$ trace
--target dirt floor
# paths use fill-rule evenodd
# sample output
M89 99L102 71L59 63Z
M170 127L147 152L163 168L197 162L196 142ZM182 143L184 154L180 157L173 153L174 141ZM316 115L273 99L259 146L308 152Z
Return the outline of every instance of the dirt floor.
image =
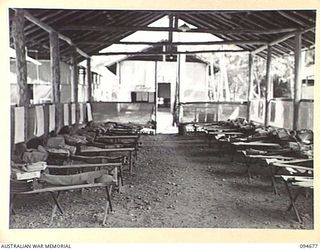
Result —
M239 155L232 163L230 155L218 153L214 146L209 147L204 136L192 136L163 135L149 136L142 136L143 147L139 151L134 175L125 174L124 185L121 193L115 192L112 198L114 210L108 217L106 227L116 228L121 227L198 228L270 228L313 229L313 196L306 197L302 196L297 199L297 205L304 223L297 222L293 211L286 211L289 201L284 185L279 181L277 185L280 192L279 196L274 195L267 169L261 164L257 164L252 167L253 178L249 180L245 172L246 168L243 160ZM105 193L101 190L88 189L81 193L78 191L63 193L61 203L65 210L63 217L58 212L51 227L68 228L85 228L102 227L103 212L105 201ZM10 228L47 228L50 220L52 201L48 194L17 197L15 208L16 215L10 215Z

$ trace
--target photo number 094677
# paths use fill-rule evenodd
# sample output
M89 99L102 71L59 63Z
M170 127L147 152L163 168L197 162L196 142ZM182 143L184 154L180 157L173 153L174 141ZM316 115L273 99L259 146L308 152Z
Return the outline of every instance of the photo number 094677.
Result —
M303 249L313 249L318 248L318 244L300 244L300 248Z

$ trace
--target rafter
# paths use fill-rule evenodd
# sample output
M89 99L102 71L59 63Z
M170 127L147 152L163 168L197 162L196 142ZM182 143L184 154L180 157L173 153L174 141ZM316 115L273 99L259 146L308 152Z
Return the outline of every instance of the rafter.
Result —
M42 29L50 33L56 32L53 28L33 16L28 12L24 10L22 10L21 13L23 13L24 17L30 21L37 25ZM71 39L59 33L57 33L59 38L67 42L69 45L74 46L76 45L71 41ZM83 51L78 48L76 48L77 52L81 55L87 58L91 57L88 55Z
M135 20L135 24L136 23L139 25L148 25L153 22L165 16L162 14L160 15L154 15L146 17L145 17L142 21L140 17L139 20ZM110 36L106 36L108 37L107 42L110 38L110 40L117 40L119 41L124 38L132 34L134 32L127 32L123 33L114 33L114 34ZM92 46L92 48L89 48L87 49L88 53L94 53L97 51L102 49L112 44L113 43L110 43L105 46L105 44L104 44L96 46Z
M281 16L285 17L285 18L290 20L297 24L298 24L303 27L307 26L305 24L305 23L298 19L299 18L293 17L294 16L288 14L283 11L277 11Z
M207 22L203 20L199 17L195 17L194 15L190 15L186 14L181 17L182 20L193 25L197 26L201 25L203 27L215 29L217 29L217 26L218 28L220 24L219 20L218 22ZM232 39L236 40L245 39L245 36L241 34L234 34L230 35L220 34L219 35L215 34L218 38L225 40L228 39ZM251 46L245 45L237 45L243 49L248 50L248 48ZM227 28L228 28L232 29L231 28L228 24ZM225 23L224 26L222 27L225 27Z
M292 32L292 33L287 34L278 38L271 42L267 45L265 45L259 48L252 52L254 54L256 54L268 48L268 46L272 46L278 44L291 38L295 36L296 32ZM300 31L302 34L311 31L309 30L314 30L315 28L316 27L313 27L306 29L302 31Z
M64 10L62 10L48 14L45 14L41 17L38 19L44 22L48 23L48 20L54 17L56 17L60 15L63 11ZM30 34L32 32L38 28L32 23L29 24L31 25L25 26L24 30L25 34L26 35ZM33 31L31 31L32 29Z
M56 22L64 18L74 14L77 12L75 11L71 11L66 14L55 17L54 17L48 20L46 18L44 21L40 19L39 20L48 25L50 25L54 22ZM32 36L34 40L35 39L37 39L43 34L36 34L39 30L37 26L36 26L32 28L28 30L27 30L25 34L28 36Z

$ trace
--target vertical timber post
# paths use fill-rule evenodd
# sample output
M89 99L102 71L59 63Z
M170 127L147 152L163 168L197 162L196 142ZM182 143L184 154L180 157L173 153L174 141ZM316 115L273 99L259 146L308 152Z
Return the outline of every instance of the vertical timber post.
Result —
M86 60L87 66L86 71L87 71L86 73L88 89L87 94L88 92L88 102L92 103L92 82L91 65L91 58L87 58L87 62Z
M302 34L301 32L297 32L295 36L295 40L294 67L294 83L293 104L293 128L294 130L298 129L299 110L299 106L301 97L301 64L302 66L301 57L301 44Z
M61 83L60 70L60 57L59 38L57 32L53 32L49 34L50 38L50 53L51 71L52 93L52 101L54 105L55 103L55 131L58 132L58 131L62 126L62 113L61 100L60 95L61 97L60 87Z
M154 100L155 98L154 102L155 108L155 134L157 134L158 122L157 116L158 110L158 91L157 74L157 69L158 67L157 60L155 60L155 95Z
M72 75L73 85L72 83L73 89L73 98L74 96L73 102L75 103L76 107L76 124L80 123L79 122L79 113L78 96L78 80L79 76L78 69L77 60L76 55L77 57L75 46L74 48L73 46L71 59L72 63Z
M216 101L217 101L217 96L215 83L214 66L214 57L213 59L214 54L212 53L210 53L210 65L211 73L210 71L211 75L210 74L211 82L211 88L213 96L213 100Z
M28 109L30 102L30 96L28 92L27 79L27 67L25 42L24 29L24 25L25 19L22 11L16 9L15 15L12 21L12 34L14 42L14 45L16 53L16 72L17 76L18 96L18 106L23 106L25 109L24 125L25 133L25 140L27 139L28 125L29 114Z
M178 69L177 75L178 73L177 77L178 81L177 82L177 90L176 94L177 106L179 106L181 101L180 99L181 83L181 54L179 54L178 57L178 66L177 71Z
M247 121L250 121L250 114L251 96L252 87L253 75L253 56L250 52L249 54L248 63L249 70L248 68L249 73L248 76L248 86L247 103Z
M174 19L172 14L169 14L169 32L168 37L169 45L168 47L170 48L168 48L170 52L172 52L172 48L173 34L172 30L174 25Z
M269 110L269 100L271 95L270 90L271 76L270 78L271 64L272 50L272 46L268 45L267 51L267 55L266 72L266 81L265 98L265 115L264 126L268 126Z
M179 15L175 15L174 18L174 26L172 26L176 29L178 29L179 17Z
M178 134L181 135L186 135L186 128L184 124L180 123L181 119L180 115L181 115L182 112L181 111L182 106L180 105L181 99L180 100L181 86L181 54L178 54L177 57L177 80L175 97L176 101L176 111L178 111L178 125L179 123L178 130ZM179 106L179 110L178 108Z

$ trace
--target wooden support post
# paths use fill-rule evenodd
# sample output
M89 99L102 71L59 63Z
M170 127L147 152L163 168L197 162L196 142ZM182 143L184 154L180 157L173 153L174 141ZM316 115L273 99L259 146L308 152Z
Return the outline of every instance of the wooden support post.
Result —
M270 75L271 65L272 47L273 46L268 46L267 56L266 71L266 81L265 98L265 118L264 125L266 126L268 125L269 109L269 100L271 95L270 94L270 85L271 79Z
M205 86L206 98L206 102L210 101L209 94L210 85L209 80L209 64L207 64L205 68L205 84L206 82Z
M223 100L228 101L230 101L230 90L228 78L227 68L226 61L226 57L225 53L222 53L220 59L221 73L223 77L222 89L223 93L222 91Z
M172 14L169 14L169 27L170 29L168 33L168 39L169 43L168 48L169 51L172 51L172 45L173 37L173 33L172 31L174 23L173 16Z
M178 29L179 17L180 16L176 14L174 17L174 29Z
M177 101L177 105L181 104L180 103L180 91L181 75L181 57L179 54L177 57L177 78L176 93L176 97L175 97Z
M49 33L56 32L52 27L43 22L39 19L31 15L28 11L24 10L14 9L17 11L21 12L24 16L27 19L31 22L38 26ZM78 53L82 56L86 58L87 58L91 57L83 51L76 47L75 46L71 39L57 32L58 35L60 39L64 40L66 42L71 46L73 46Z
M121 66L120 62L117 62L117 66L116 66L117 68L116 69L117 81L120 87L120 85L122 80L121 77L121 72L122 74L121 70ZM92 89L92 99L94 102L94 92ZM94 87L93 85L92 87Z
M183 54L179 56L179 87L178 91L179 103L185 99L184 95L183 95L185 90L186 84L186 56L187 55Z
M250 52L249 54L248 63L248 86L247 103L247 120L250 121L250 104L252 95L251 94L252 89L253 71L253 56Z
M60 56L59 39L58 35L56 32L52 32L51 34L50 32L50 53L51 71L52 93L52 101L54 105L55 103L55 131L58 131L62 126L62 108L60 104L60 87L61 83L60 72Z
M86 72L87 72L85 68L82 68L81 73L82 71L82 80L83 86L87 85L86 82L86 78L87 80L86 76ZM85 101L84 99L83 101Z
M76 105L76 124L80 123L79 122L79 114L78 97L78 78L79 73L78 72L78 68L76 56L76 50L73 46L73 52L71 57L72 65L72 77L73 95L73 103L77 104Z
M216 101L217 101L218 97L217 99L216 85L215 83L214 66L214 54L212 54L214 53L210 54L210 61L211 77L211 88L213 96L213 100Z
M157 60L155 60L155 98L154 102L155 108L155 124L156 122L155 130L155 134L157 134L157 128L158 126L157 121L158 105L158 89L157 72L158 72L157 67L158 67Z
M16 53L16 73L17 77L18 95L18 103L17 101L18 106L25 106L25 116L24 120L25 128L25 139L27 139L27 133L28 129L27 125L29 116L28 107L30 103L30 96L28 92L27 79L27 70L26 51L25 47L24 24L25 21L23 13L19 10L17 10L13 18L12 23L12 34L14 42L14 45Z
M174 23L173 16L171 13L169 16L169 29L170 27L169 32L169 34L168 39L170 45L171 45L170 43L172 43L173 37L173 33L172 31Z
M88 58L87 61L86 75L87 79L87 84L88 88L87 92L88 96L88 102L92 103L92 83L91 66L91 58ZM119 66L118 64L117 66Z
M165 62L166 60L166 55L165 57L166 53L165 55L166 50L166 46L164 44L162 47L162 53L163 51L162 57L162 61Z
M302 63L301 56L301 45L302 33L298 31L295 35L295 41L294 68L294 83L293 104L293 128L294 130L298 129L299 109L299 105L301 97L301 67Z
M177 122L179 125L179 135L182 135L183 133L183 126L184 125L180 124L181 119L180 115L183 114L180 112L180 108L181 110L182 106L180 106L180 94L181 72L181 62L180 64L181 59L181 55L178 55L177 58L177 65L176 69L177 71L177 75L176 79L177 79L176 83L175 98L175 108L174 106L175 112L178 112L177 117L178 117Z

